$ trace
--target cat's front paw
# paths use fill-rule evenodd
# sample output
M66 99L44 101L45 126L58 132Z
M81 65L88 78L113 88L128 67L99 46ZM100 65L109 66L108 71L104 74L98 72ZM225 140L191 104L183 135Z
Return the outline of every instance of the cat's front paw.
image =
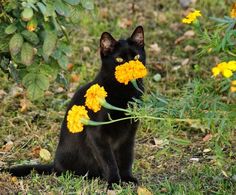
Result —
M123 176L121 179L122 182L130 183L129 182L136 184L134 185L138 185L138 181L135 177L131 176Z
M120 179L116 178L112 178L114 179L109 179L108 181L108 185L107 189L110 190L114 189L113 188L113 184L118 184L119 186L120 182Z

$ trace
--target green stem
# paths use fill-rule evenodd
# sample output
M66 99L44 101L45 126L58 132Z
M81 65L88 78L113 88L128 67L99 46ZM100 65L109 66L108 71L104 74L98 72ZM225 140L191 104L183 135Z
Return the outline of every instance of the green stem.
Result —
M139 88L136 80L132 80L131 82L135 88L143 94L145 93Z
M186 119L170 118L153 117L151 116L129 116L131 117L127 117L113 120L109 121L101 122L88 120L86 119L82 119L79 121L85 125L94 126L96 126L110 124L121 121L125 120L134 119L139 119L143 118L157 120L162 120L160 121L166 120L170 120L178 122L195 122L193 121L197 122L200 120L196 119Z
M129 110L117 107L110 104L104 99L100 101L102 106L108 109L113 110L121 111L130 113L132 111L129 111Z

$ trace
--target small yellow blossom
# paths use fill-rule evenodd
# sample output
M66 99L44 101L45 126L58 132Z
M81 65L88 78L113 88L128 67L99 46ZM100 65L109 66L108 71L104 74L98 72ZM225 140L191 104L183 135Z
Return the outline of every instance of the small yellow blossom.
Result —
M213 77L214 76L216 76L220 74L221 70L217 67L213 67L212 70Z
M147 74L147 70L143 63L138 60L132 60L116 67L115 73L115 77L118 82L123 83L126 85L131 81L134 80L145 77Z
M27 30L33 32L34 30L35 32L36 26L32 25L28 25L30 26L27 26Z
M228 63L224 62L222 62L217 65L217 66L220 70L222 73L223 70L228 68Z
M232 71L236 71L236 61L229 61L228 64L228 69L230 69Z
M233 74L233 72L232 71L228 69L224 69L222 72L222 75L226 78L228 78L232 76Z
M84 106L80 106L74 105L69 111L67 115L67 126L70 132L72 133L76 133L81 132L83 131L83 127L84 125L81 121L81 119L85 119L89 120L88 112L87 111Z
M182 19L182 23L190 24L194 22L197 18L198 17L202 16L200 11L199 10L195 10L194 12L189 13L186 17Z
M232 80L234 81L231 81L231 85L236 87L236 80Z
M234 3L231 10L230 15L231 18L236 18L236 3Z
M230 89L231 92L236 92L236 86L231 86Z
M104 87L99 86L98 84L95 84L93 85L87 90L85 96L83 97L86 97L85 105L90 109L94 111L95 112L99 111L101 108L101 101L105 99L107 97L107 93L104 88Z

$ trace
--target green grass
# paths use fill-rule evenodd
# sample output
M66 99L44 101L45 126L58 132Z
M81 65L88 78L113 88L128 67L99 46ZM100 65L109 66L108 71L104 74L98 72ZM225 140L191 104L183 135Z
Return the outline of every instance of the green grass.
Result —
M139 1L132 10L132 1L127 0L118 2L111 0L107 0L97 4L94 14L88 13L81 13L81 19L78 24L69 27L69 33L73 48L74 56L71 60L75 65L72 71L65 75L69 81L71 73L79 75L79 81L75 83L71 82L67 88L63 84L53 83L44 99L38 101L31 104L26 112L21 112L20 102L24 97L24 93L20 91L16 96L17 86L0 71L0 88L7 93L0 100L0 165L6 166L15 164L37 162L44 163L34 150L40 147L49 150L53 157L57 145L60 126L68 100L77 87L93 79L100 67L98 47L100 36L103 31L111 32L116 38L129 36L137 25L144 25L147 56L147 64L149 71L149 75L145 81L147 91L145 95L142 107L135 110L137 115L151 114L160 117L166 118L199 119L201 123L188 121L184 122L146 120L142 120L140 126L137 137L135 150L134 173L138 178L141 186L146 188L154 194L220 194L236 194L236 167L235 98L219 91L216 81L211 77L210 68L216 64L218 56L207 55L199 57L200 43L196 36L176 44L175 40L192 27L179 23L185 12L176 1L167 0L153 1L155 0ZM53 175L43 176L32 173L30 176L13 181L9 174L0 174L0 194L14 193L25 194L106 194L106 182L98 179L92 181L82 177L76 177L68 173L59 177ZM221 17L228 14L231 1L226 4L224 0L198 0L194 8L201 10L203 14L202 23L206 26L213 23L206 18L212 16ZM120 194L137 194L137 187L130 184L125 184L121 186L115 186L115 193ZM153 52L149 47L152 43L157 43L162 50L158 53ZM131 21L131 26L123 29L119 26L125 18ZM184 52L183 48L190 44L196 50L189 52ZM10 139L13 143L13 147L9 150L4 149L5 145ZM153 76L158 73L162 74L162 79L158 82L154 81ZM157 97L166 99L169 103L165 105L155 98ZM187 65L180 65L186 58L190 59ZM203 141L206 135L212 135L211 140ZM58 91L59 86L63 91ZM193 161L195 157L199 161Z

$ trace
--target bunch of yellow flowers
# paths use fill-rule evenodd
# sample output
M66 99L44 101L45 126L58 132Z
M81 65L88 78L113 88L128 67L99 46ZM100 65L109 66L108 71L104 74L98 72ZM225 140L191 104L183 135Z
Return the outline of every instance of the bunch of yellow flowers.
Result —
M219 75L220 74L221 74L226 78L230 78L236 70L236 61L231 61L227 62L222 62L217 65L216 66L212 68L212 73L214 77L215 75L215 77Z
M182 19L182 23L190 24L196 21L198 19L196 18L202 16L200 11L198 10L196 10L190 13L184 18Z
M105 122L101 122L91 121L88 115L88 110L87 112L86 107L96 113L96 112L100 111L102 106L108 109L117 110L121 111L128 112L128 110L114 106L105 101L106 96L107 98L107 93L104 88L104 87L96 83L91 86L87 90L85 96L84 94L85 100L85 106L80 106L74 105L69 111L67 115L67 124L68 130L72 133L78 133L83 131L84 124L85 125L95 125L108 124ZM136 60L132 60L116 67L115 76L118 82L122 83L126 85L131 81L141 78L142 78L147 75L147 70L145 66L140 61Z

